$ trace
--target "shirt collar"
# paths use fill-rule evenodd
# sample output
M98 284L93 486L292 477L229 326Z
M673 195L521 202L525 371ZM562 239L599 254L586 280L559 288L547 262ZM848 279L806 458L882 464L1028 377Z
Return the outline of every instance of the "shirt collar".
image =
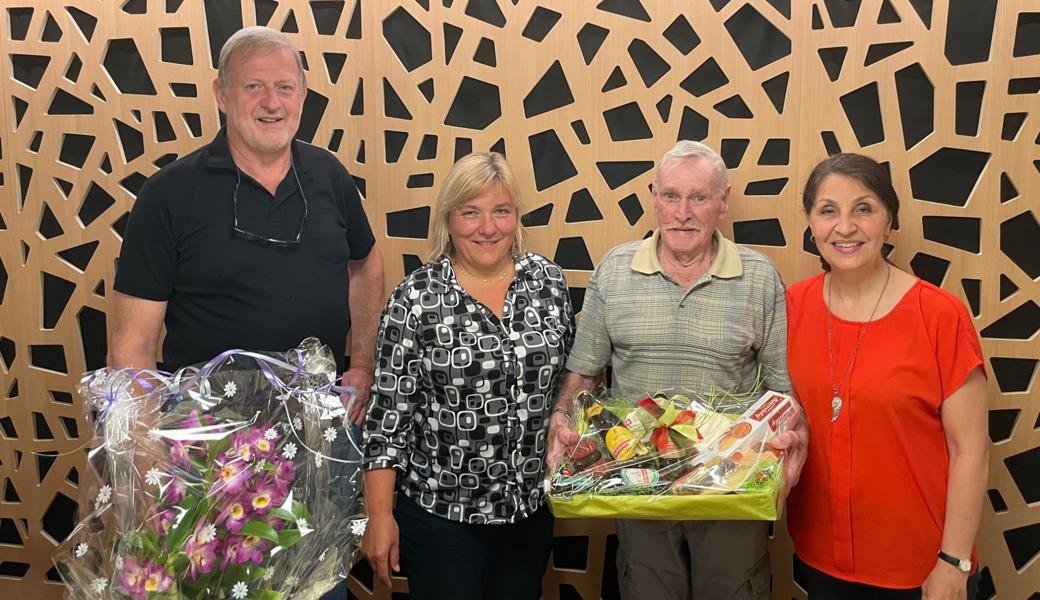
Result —
M539 280L543 278L541 265L537 261L531 260L527 253L514 257L514 271L515 277L530 280ZM454 273L451 260L448 256L442 255L439 260L443 274L446 279L450 278L450 273Z
M219 169L234 170L238 169L231 155L227 137L226 124L218 132L212 141L205 150L204 160L207 167ZM298 174L302 177L307 174L306 163L301 159L300 146L303 142L293 139L291 149L294 165Z
M717 252L708 270L708 274L720 278L734 278L742 275L742 265L736 244L724 237L717 228L713 234L713 239L717 247ZM656 229L650 238L644 239L637 248L631 263L632 270L645 274L654 274L663 271L656 251L660 241L660 229Z

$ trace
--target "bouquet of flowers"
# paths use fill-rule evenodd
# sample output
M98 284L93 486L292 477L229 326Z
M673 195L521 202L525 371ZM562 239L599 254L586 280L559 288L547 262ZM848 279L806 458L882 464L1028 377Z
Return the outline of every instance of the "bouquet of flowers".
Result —
M275 600L282 598L318 598L348 574L366 523L357 501L357 473L360 455L351 434L336 382L336 365L327 349L311 338L283 357L231 350L199 367L188 367L170 375L154 371L100 370L86 374L79 389L96 431L89 459L100 479L83 503L89 512L59 549L54 560L72 598L217 598Z
M704 400L684 390L672 389L637 399L613 396L601 389L594 394L579 392L575 399L573 429L581 435L578 443L545 481L555 516L658 519L741 519L776 520L778 495L783 487L782 457L767 447L769 440L793 426L799 412L791 396L768 391L760 396L750 398L721 394Z

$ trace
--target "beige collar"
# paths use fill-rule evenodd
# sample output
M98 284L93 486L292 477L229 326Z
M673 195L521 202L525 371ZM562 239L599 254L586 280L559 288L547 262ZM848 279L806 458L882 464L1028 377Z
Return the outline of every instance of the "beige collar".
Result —
M713 234L714 241L717 246L717 253L710 266L707 273L712 276L722 278L734 278L742 275L742 265L736 244L722 235L717 228ZM645 274L653 274L663 271L656 251L660 241L660 229L656 229L651 237L643 240L637 248L631 264L632 270Z

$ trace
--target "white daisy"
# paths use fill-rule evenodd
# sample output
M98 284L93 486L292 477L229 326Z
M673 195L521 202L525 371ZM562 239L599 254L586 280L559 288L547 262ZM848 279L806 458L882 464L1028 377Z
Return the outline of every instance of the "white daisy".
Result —
M283 448L282 455L288 460L293 460L297 452L297 446L292 442L288 442Z
M332 442L338 437L338 433L334 427L328 427L324 432L324 437L327 442Z
M76 558L81 558L88 552L89 548L88 544L84 542L77 545L74 552Z
M124 565L124 560L122 556L117 556L114 562L114 566L117 571L121 571L123 569Z
M111 499L112 493L112 489L110 485L106 484L99 489L97 493L96 500L96 504L100 505L107 503Z
M296 519L296 524L298 529L302 529L309 528L309 524L307 520L305 518L301 517Z
M268 567L263 577L264 582L265 581L269 581L273 578L274 572L274 567L272 566L273 567Z
M146 473L145 479L148 484L152 486L158 486L161 484L161 480L162 472L157 468L154 467Z
M263 437L267 440L271 440L275 439L278 435L277 431L272 427L265 430Z
M216 538L217 532L216 527L212 524L208 524L199 531L198 536L199 543L206 544Z
M248 593L248 587L246 583L239 581L232 587L231 592L232 597L237 600L240 600L246 597Z
M364 535L367 525L368 518L364 518L353 521L350 525L352 535L359 537Z
M303 428L303 424L301 419L298 416L293 418L293 426L296 430L300 430Z
M224 397L230 398L234 396L237 392L237 386L234 381L230 381L225 384L223 392Z
M321 466L323 461L322 456L319 452L314 455L314 459L315 467L319 467Z
M319 556L317 560L320 562L325 560L327 550L325 551L323 551Z
M286 589L292 589L296 587L299 582L299 578L295 575L291 575L285 579L284 585Z
M151 428L148 430L147 437L152 441L158 441L161 437L160 431L156 428Z
M108 586L108 580L103 578L98 577L92 580L90 584L91 590L96 594L101 594Z

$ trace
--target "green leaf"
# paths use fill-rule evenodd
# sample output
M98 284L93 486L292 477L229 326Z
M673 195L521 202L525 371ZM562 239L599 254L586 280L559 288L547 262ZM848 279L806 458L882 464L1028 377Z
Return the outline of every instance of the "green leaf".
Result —
M261 590L257 596L257 600L282 600L283 594L279 592L272 590Z
M167 538L168 549L171 553L180 551L182 546L189 536L193 533L200 515L205 514L208 504L206 501L199 501L186 512L183 517Z
M207 455L210 457L215 457L226 452L231 447L232 439L232 434L230 432L222 438L210 444L207 449Z
M281 519L289 523L294 523L298 518L290 512L286 510L278 508L270 510L268 514L275 518Z
M254 536L271 541L277 544L279 540L278 532L267 523L260 521L248 521L240 530L239 535L246 536Z
M285 548L289 548L296 544L301 539L302 535L298 529L292 528L294 529L285 529L279 532L279 537L278 544Z
M295 516L299 518L309 519L310 515L309 511L303 503L294 500L292 503L292 511Z

